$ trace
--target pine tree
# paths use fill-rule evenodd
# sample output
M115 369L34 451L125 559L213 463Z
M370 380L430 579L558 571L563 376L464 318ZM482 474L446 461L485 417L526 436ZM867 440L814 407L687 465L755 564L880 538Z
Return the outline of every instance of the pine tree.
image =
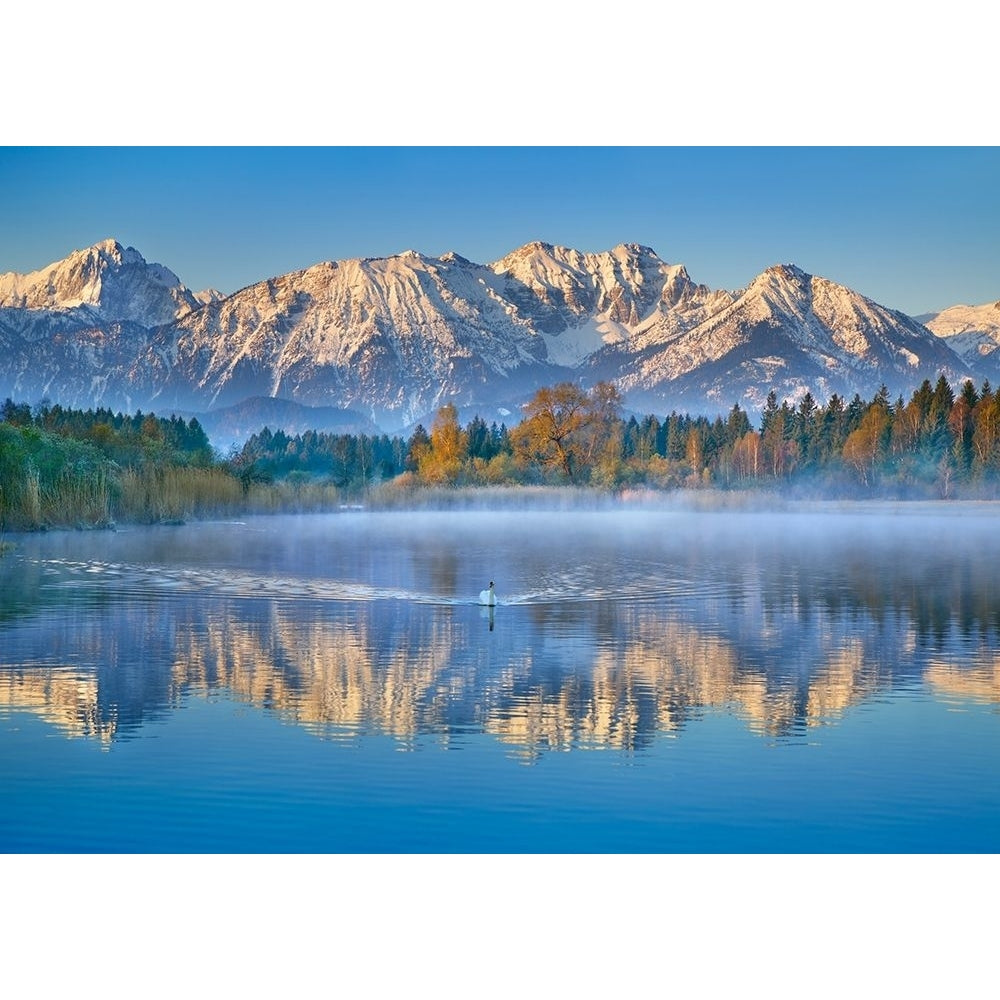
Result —
M825 465L835 458L840 456L847 434L845 429L846 417L843 399L835 392L828 402L819 419L819 441L817 451L817 460L821 465Z
M952 438L951 453L957 475L962 479L967 479L971 473L973 456L974 412L979 399L971 380L966 380L962 391L951 407L947 421Z
M750 421L747 415L737 402L730 411L726 423L726 444L733 445L739 441L752 429Z
M424 426L418 423L414 429L410 439L405 462L405 468L409 471L416 472L421 458L430 448L430 438Z
M795 438L801 460L801 464L804 469L810 469L815 465L818 442L818 437L816 423L817 405L811 393L808 389L800 402L798 407Z

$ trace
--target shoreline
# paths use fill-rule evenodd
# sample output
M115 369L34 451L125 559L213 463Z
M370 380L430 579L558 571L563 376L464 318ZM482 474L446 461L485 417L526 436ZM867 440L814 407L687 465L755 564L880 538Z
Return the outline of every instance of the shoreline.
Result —
M688 490L684 491L626 490L616 494L600 490L569 487L479 487L431 488L387 500L379 496L329 506L277 509L241 509L204 516L165 519L154 522L125 520L115 523L89 525L50 524L37 527L0 530L0 558L16 548L18 537L33 537L41 534L93 532L184 527L189 524L223 523L234 518L270 519L275 518L346 516L362 514L481 513L678 513L714 515L739 514L863 514L869 509L873 515L884 516L888 513L974 512L985 516L1000 515L1000 499L932 498L802 498L758 491Z

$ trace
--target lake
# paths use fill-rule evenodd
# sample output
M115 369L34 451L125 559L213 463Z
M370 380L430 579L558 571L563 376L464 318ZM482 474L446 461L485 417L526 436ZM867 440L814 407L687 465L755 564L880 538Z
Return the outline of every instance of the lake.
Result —
M7 536L12 545L0 562L0 852L283 853L616 853L995 852L1000 846L1000 513L998 504L790 504L779 510L699 510L625 502L604 508L332 513L118 530ZM491 610L476 602L493 579L499 604Z

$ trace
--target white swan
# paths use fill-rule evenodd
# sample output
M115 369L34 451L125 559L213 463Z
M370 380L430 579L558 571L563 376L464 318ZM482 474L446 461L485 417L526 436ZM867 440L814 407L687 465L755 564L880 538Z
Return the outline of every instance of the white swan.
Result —
M490 580L489 589L480 592L480 599L479 603L482 605L495 606L497 602L494 587L494 582Z

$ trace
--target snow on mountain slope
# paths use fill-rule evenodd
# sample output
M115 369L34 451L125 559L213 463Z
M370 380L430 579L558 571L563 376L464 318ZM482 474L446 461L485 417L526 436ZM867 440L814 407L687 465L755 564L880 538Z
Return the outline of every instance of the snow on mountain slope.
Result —
M492 271L503 278L506 297L523 309L538 329L553 335L580 325L582 321L594 315L625 326L635 326L656 299L659 291L658 277L664 265L652 250L634 244L620 245L604 253L586 253L537 241L518 249L491 265Z
M792 265L773 266L736 293L693 283L684 266L666 263L649 247L624 243L604 252L584 252L534 241L485 266L451 253L436 258L411 251L384 258L329 261L256 283L225 298L211 291L194 295L171 272L111 239L29 275L0 275L0 390L31 401L46 395L70 405L104 405L201 411L261 396L356 410L391 431L428 419L446 401L468 411L513 412L539 386L570 379L585 385L612 378L634 407L656 413L682 407L693 412L727 411L736 401L753 411L773 387L781 397L796 400L808 390L821 403L833 392L871 397L882 382L902 393L943 372L957 381L970 371L948 344L919 323L826 279L812 276Z
M1000 301L979 305L955 305L939 312L913 317L939 337L948 337L971 332L983 332L995 337L1000 343Z
M585 253L536 241L513 252L489 266L504 282L499 291L528 318L545 342L550 362L573 367L607 346L616 344L632 350L690 327L730 300L727 292L717 293L691 282L683 266L664 263L652 249L636 244L620 244L606 253Z
M209 288L198 292L193 293L194 300L200 305L208 304L219 301L226 297L223 293L213 288Z
M29 274L8 273L0 275L0 307L64 311L90 306L88 317L108 321L130 321L149 327L171 322L200 304L172 271L159 264L148 263L135 248L123 248L116 240L108 239L91 247L73 252L65 259Z
M969 365L982 371L995 383L1000 377L1000 301L976 306L956 305L942 311L916 318L921 322L962 358Z
M191 384L208 395L213 403L235 401L249 395L282 395L314 406L336 399L340 405L366 409L388 422L417 420L450 398L469 399L490 395L489 384L508 380L523 368L547 367L545 344L516 308L496 293L491 271L451 253L435 259L409 251L389 258L329 262L260 283L183 318L157 338L153 353L162 370L164 398L179 398Z
M759 409L771 387L793 402L809 391L821 402L834 392L870 394L882 382L901 391L942 372L956 379L968 374L965 365L922 325L825 278L811 276L793 265L778 265L765 270L732 302L697 325L631 359L621 359L616 378L624 392L637 390L646 399L672 387L686 400L701 398L714 400L719 408L737 401L751 409Z
M104 404L130 412L139 407L147 408L155 388L147 372L136 360L146 350L150 337L150 329L134 322L95 322L82 326L80 311L39 310L25 316L23 310L0 308L0 396L33 403L43 399L82 409Z
M131 409L135 404L146 405L155 390L148 371L137 360L149 345L152 328L167 324L199 307L199 302L168 268L146 261L138 251L109 239L28 274L0 274L0 389L12 397L35 401L43 397L80 407L102 404Z
M335 397L339 405L362 408L386 424L413 422L449 400L462 405L519 398L538 385L566 378L596 352L608 347L629 353L633 337L641 344L692 326L732 297L693 284L682 267L666 265L651 249L626 243L604 253L584 253L536 241L485 267L451 252L435 259L410 251L388 258L330 262L260 283L185 317L163 335L150 358L162 368L163 399L182 400L185 387L195 385L216 403L229 403L250 394L284 395L316 406Z

